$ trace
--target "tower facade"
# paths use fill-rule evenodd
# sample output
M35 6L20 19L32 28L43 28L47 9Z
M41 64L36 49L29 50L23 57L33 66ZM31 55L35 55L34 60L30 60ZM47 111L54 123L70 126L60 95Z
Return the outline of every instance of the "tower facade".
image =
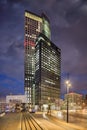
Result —
M35 50L35 57L36 55L35 64L35 103L39 105L40 107L43 104L48 104L50 99L50 103L52 103L57 99L60 97L60 85L61 75L60 77L61 73L61 50L53 43L43 34L40 34L37 39L36 41Z
M41 32L47 36L49 38L51 37L50 28L50 24L48 19L43 13L42 16L39 16L26 10L25 13L25 27L24 42L24 52L25 50L24 55L24 86L25 94L27 98L27 103L32 104L30 105L34 105L35 103L35 43L36 39Z

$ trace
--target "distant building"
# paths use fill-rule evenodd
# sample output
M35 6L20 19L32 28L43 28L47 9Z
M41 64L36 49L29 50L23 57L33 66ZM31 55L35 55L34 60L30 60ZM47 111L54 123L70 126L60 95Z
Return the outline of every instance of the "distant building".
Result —
M7 104L12 103L16 103L14 104L19 103L27 103L27 99L25 95L9 95L7 96L6 97L6 102Z
M0 113L5 111L6 105L6 99L4 98L0 98Z
M68 97L69 104L69 108L82 107L82 95L77 93L67 93L69 94L65 94L65 100L67 103L67 99Z
M59 110L62 109L63 103L64 105L64 100L59 98L60 99L56 99L55 102L55 110Z
M87 94L83 97L82 104L82 108L83 108L87 107Z
M35 62L35 103L39 105L44 104L51 102L56 102L54 101L60 97L60 83L61 75L60 77L61 73L61 50L53 43L43 34L40 34L37 39L36 41L35 52L36 59Z

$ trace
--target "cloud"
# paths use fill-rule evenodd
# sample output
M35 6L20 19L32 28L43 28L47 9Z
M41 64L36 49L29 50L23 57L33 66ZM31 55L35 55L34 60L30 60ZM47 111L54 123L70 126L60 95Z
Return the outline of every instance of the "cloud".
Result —
M17 42L15 43L16 42L12 43L8 48L7 51L3 53L3 51L2 51L0 59L0 72L3 73L4 73L10 76L15 77L22 80L24 79L24 72L23 74L24 70L24 51L23 42Z
M23 42L13 42L9 47L5 55L8 57L9 56L10 58L10 56L15 58L16 56L17 58L22 56L20 54L22 53L23 56L24 45L23 47Z

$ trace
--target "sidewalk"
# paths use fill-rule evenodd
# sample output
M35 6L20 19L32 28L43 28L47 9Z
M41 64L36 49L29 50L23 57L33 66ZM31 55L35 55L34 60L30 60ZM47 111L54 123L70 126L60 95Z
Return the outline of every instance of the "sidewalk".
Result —
M85 126L80 126L73 123L68 122L68 123L63 120L59 120L57 114L59 112L54 110L51 114L52 114L52 116L57 118L59 123L62 123L62 125L70 126L70 127L80 130L87 130L87 128L83 127Z
M20 118L21 114L20 116L21 113L9 113L5 114L5 116L0 117L0 130L21 130Z
M42 114L44 113L42 112L36 112L35 116L36 115L37 115L37 120L38 122L38 119L39 119L39 122L41 125L42 123L41 124L41 119L38 118L38 117L41 117L42 119L42 117L49 122L50 125L52 125L50 123L55 124L54 125L55 129L53 130L58 130L55 128L59 128L59 130L67 130L65 129L74 130L87 130L87 128L84 128L84 126L80 126L75 124L69 123L64 122L66 121L60 120L54 115L55 114L51 112L51 117L50 115L46 115L46 117L49 119L45 119ZM43 121L43 126L45 124ZM48 130L50 130L49 128ZM54 122L55 123L53 123L53 122ZM46 125L45 126L46 128ZM55 125L56 125L56 126L55 127Z

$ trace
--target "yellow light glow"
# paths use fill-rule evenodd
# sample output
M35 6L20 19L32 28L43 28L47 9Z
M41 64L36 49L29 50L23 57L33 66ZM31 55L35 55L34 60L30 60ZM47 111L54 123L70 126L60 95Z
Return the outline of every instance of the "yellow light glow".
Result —
M67 87L71 87L71 84L69 80L66 80L65 83L67 86Z
M42 19L39 17L32 14L28 12L25 12L25 17L27 17L33 19L37 21L42 22Z
M69 81L67 80L66 79L65 84L69 84Z

